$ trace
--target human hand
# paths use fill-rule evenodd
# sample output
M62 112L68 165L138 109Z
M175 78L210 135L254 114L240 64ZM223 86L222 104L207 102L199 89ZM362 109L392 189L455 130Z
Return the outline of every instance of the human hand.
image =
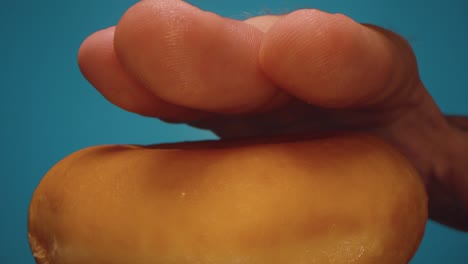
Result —
M168 122L187 123L193 126L211 130L223 138L288 134L314 134L338 131L363 131L379 136L400 150L413 164L424 179L430 199L430 215L434 220L468 231L468 134L462 128L466 121L461 118L444 117L419 78L416 60L411 48L403 38L387 30L371 25L362 25L343 15L334 15L315 10L299 10L283 16L263 16L240 21L220 17L212 13L202 11L182 1L140 1L127 12L117 26L95 33L84 42L79 53L79 62L83 74L109 101L131 112L159 118Z

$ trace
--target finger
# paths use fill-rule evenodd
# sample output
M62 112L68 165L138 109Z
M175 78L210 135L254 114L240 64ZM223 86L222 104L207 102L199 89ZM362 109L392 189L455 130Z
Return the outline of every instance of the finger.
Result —
M239 21L223 18L212 13L202 11L182 1L159 0L161 1L141 1L127 11L117 26L115 38L115 46L118 58L127 70L158 96L171 103L187 107L220 113L231 113L248 112L270 102L278 91L257 66L258 50L263 32L250 25Z
M185 108L168 103L159 98L139 83L126 72L118 61L114 51L113 44L114 32L115 28L113 27L96 32L85 40L80 48L78 56L79 65L83 74L88 80L103 96L116 105L128 111L147 116L157 117L167 121L173 122L195 120L207 114L198 111Z
M277 84L286 91L305 101L319 106L336 108L373 106L386 107L399 102L403 97L405 101L413 97L412 92L419 79L413 53L407 44L401 38L390 32L373 26L364 26L341 14L330 14L316 10L299 10L285 16L275 23L265 34L260 50L259 61L264 72Z

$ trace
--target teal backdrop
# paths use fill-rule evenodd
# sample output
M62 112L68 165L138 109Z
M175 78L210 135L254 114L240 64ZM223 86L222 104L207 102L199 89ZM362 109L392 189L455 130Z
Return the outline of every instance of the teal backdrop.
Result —
M1 149L0 184L0 263L34 264L27 241L27 209L34 189L48 169L67 154L91 145L114 143L135 143L144 144L173 141L215 138L211 133L193 129L183 125L170 125L123 111L110 104L89 85L81 75L77 66L76 55L80 44L88 34L116 23L123 12L137 1L123 0L87 0L75 1L53 0L27 0L23 1L2 1L0 8L0 143ZM422 78L444 113L468 115L468 15L468 2L463 0L300 0L278 1L252 0L222 1L194 0L189 1L204 9L213 11L222 15L240 19L266 12L286 12L301 8L318 8L326 11L344 13L359 21L377 24L398 32L410 41L418 57ZM431 222L428 226L423 242L412 264L446 263L451 264L468 263L468 234L455 231Z

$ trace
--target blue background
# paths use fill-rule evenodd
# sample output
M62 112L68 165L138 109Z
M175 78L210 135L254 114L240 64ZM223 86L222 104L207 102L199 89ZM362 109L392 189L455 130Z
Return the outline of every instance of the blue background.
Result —
M107 102L84 80L77 67L76 56L80 44L88 34L116 23L125 10L137 1L123 0L88 0L74 1L52 0L4 1L0 7L0 110L1 126L0 133L1 159L0 174L2 182L0 186L0 263L33 263L26 237L27 208L33 191L46 171L59 160L71 152L92 145L111 143L133 143L146 144L160 142L213 138L212 133L193 129L183 125L171 125L125 112ZM262 0L214 1L190 1L202 8L235 18L245 18L268 9L274 12L285 12L300 8L318 8L327 11L344 13L359 21L377 24L398 32L409 39L415 50L419 61L422 78L444 112L454 114L468 114L468 50L468 17L464 14L468 9L468 2L461 0L444 1L428 0L305 0L271 1ZM457 232L430 222L420 249L412 263L468 263L468 234Z

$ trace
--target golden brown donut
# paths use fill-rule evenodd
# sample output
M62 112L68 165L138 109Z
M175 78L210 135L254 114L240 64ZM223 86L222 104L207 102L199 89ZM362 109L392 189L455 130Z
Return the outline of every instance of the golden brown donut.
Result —
M70 155L51 169L41 182L34 194L29 211L29 234L30 244L37 263L44 264L285 264L369 263L390 264L408 263L421 241L427 219L427 198L424 187L417 173L405 158L379 139L364 135L341 135L322 138L295 140L263 140L167 144L146 147L125 145L91 147Z

